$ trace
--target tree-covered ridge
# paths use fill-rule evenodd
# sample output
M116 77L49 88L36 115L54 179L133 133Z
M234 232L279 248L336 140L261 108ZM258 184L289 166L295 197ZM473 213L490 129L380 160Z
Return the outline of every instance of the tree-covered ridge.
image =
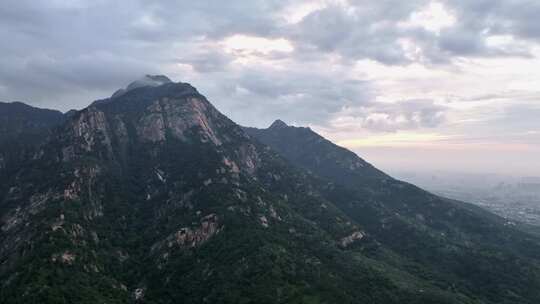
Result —
M198 91L188 84L168 82L157 86L142 86L114 95L72 115L14 168L0 172L0 303L389 303L535 303L539 298L539 239L505 226L499 218L469 205L436 197L413 186L394 180L362 160L350 159L351 152L338 150L310 133L310 155L296 146L286 153L271 143L256 140L214 108ZM359 178L345 184L337 178L344 167L351 178ZM300 151L307 161L297 166L291 155ZM317 150L317 142L325 143L324 151ZM308 167L319 162L323 167Z
M351 152L330 142L308 128L288 126L279 120L267 129L243 128L255 139L268 145L295 166L313 172L332 184L322 194L357 222L362 223L371 236L384 245L384 251L390 249L393 254L420 265L424 272L429 267L430 281L442 280L441 284L455 291L460 284L463 289L478 290L490 300L498 300L507 297L516 302L513 292L521 295L524 291L508 292L518 287L526 292L538 295L539 277L537 271L529 272L528 267L514 266L524 262L531 262L537 270L539 248L537 238L521 232L512 225L508 226L505 220L473 205L438 197L409 184L394 179L384 174ZM418 265L408 269L412 269L415 276L421 275L415 270ZM485 292L486 285L491 289Z

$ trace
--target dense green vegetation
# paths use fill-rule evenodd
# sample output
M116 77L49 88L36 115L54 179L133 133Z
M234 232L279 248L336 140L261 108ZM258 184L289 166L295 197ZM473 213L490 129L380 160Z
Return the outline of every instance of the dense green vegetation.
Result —
M247 131L263 143L246 135L242 129L218 112L191 85L170 83L156 88L138 88L117 97L96 102L91 108L76 113L44 142L30 146L28 154L9 169L0 169L0 303L416 303L539 303L540 296L540 242L537 237L507 226L497 217L470 205L437 197L411 185L394 180L346 150L334 146L309 130L284 127L272 130L272 143L253 130Z

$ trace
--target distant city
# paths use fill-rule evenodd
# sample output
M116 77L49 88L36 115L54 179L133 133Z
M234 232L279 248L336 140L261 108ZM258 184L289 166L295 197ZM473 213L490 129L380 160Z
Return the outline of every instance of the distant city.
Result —
M496 174L475 174L448 172L439 171L431 172L413 172L399 171L392 173L394 177L417 185L427 190L446 197L476 204L485 208L507 219L511 223L516 221L532 225L540 226L540 176L521 177L500 175Z

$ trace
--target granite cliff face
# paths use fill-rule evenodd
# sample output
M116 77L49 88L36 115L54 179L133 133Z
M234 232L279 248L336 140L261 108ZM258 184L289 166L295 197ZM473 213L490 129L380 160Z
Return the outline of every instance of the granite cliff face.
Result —
M540 298L539 240L512 227L506 227L499 218L469 205L436 197L413 186L394 180L347 150L335 146L310 130L293 128L280 121L267 130L243 129L216 110L208 100L189 84L172 82L163 76L147 76L109 98L97 101L87 108L70 114L43 142L36 143L17 164L0 171L0 303L174 303L180 301L187 303L482 303L533 303Z

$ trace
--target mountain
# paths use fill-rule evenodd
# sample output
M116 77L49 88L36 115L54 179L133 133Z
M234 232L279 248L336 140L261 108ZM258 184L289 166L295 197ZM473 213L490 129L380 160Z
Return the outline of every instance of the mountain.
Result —
M538 268L538 240L509 227L505 220L472 205L434 195L407 183L396 180L381 172L353 153L328 141L308 128L288 126L278 119L268 129L244 128L252 137L269 146L294 165L314 173L335 185L336 189L323 191L323 195L356 222L361 223L374 239L384 245L370 256L376 259L385 259L388 249L405 261L429 273L430 280L446 282L453 290L461 284L463 288L476 291L475 297L485 294L483 301L496 303L508 297L514 304L525 300L510 294L515 292L519 295L531 293L538 298L534 285L538 283L538 272L525 280L523 272L528 272L527 267L520 268L518 260L533 261L534 268ZM399 265L404 270L410 273L411 265ZM515 291L516 286L529 291ZM514 268L504 263L510 262L515 264ZM535 284L528 284L529 279Z
M16 102L6 103L0 102L0 170L16 166L21 158L26 157L31 147L45 139L48 135L51 129L61 124L64 120L64 115L58 111L32 107L21 102Z
M113 98L124 94L127 92L137 88L150 86L151 87L155 87L160 86L164 84L168 84L173 82L166 76L162 75L146 75L139 79L132 82L125 88L120 89L115 92L112 96Z
M43 131L44 130L59 124L63 121L63 115L60 111L36 108L25 104L21 102L16 102L6 103L0 102L0 143L22 136L29 136L33 135L37 136L41 136Z
M338 146L320 136L309 128L297 127L291 127L281 120L276 120L268 129L244 128L246 132L272 148L285 158L294 164L302 168L340 184L352 186L356 186L371 180L381 180L390 179L390 177L376 168L347 149Z
M165 81L159 84L138 85L72 114L12 170L0 170L0 303L391 303L537 303L540 298L540 239L505 225L501 218L467 204L441 198L391 178L348 151L332 144L308 129L290 127L279 121L267 130L243 129L220 112L190 84Z

